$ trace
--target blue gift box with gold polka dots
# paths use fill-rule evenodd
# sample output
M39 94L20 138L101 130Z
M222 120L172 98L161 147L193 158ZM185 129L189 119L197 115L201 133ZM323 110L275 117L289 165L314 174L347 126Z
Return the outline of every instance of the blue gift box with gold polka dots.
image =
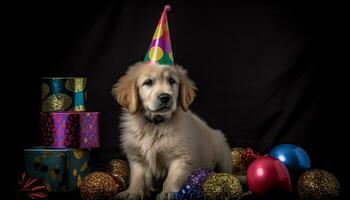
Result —
M26 171L29 176L36 178L42 179L48 187L48 191L53 192L67 192L76 190L79 186L83 177L87 175L90 171L90 151L85 149L60 149L40 147L25 149L24 152Z
M86 111L86 106L87 94L86 85L87 79L84 77L42 77L42 89L41 91L42 95L41 99L42 105L42 112L51 112L74 111Z

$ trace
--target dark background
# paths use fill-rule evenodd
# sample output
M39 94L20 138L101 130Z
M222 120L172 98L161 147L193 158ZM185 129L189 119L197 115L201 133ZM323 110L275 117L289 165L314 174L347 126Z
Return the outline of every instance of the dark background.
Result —
M15 10L10 16L14 21L8 29L14 30L9 51L15 54L7 68L10 79L4 88L15 88L10 90L7 106L9 119L6 123L12 130L9 135L12 154L5 153L6 159L10 161L8 174L12 183L23 168L22 148L39 145L39 127L41 76L84 76L88 78L88 111L101 111L101 136L102 148L92 150L92 164L96 170L104 166L108 160L115 158L124 158L118 145L119 141L118 120L121 108L113 99L110 93L112 85L124 74L128 66L143 59L155 29L164 5L169 2L173 9L168 13L168 17L175 62L185 67L199 88L198 95L191 108L213 127L220 129L225 133L231 146L250 147L264 154L280 143L292 143L300 146L308 152L312 162L312 167L326 169L334 174L339 178L343 191L348 186L344 161L348 156L345 137L345 119L340 117L344 107L339 93L345 92L336 85L341 72L336 70L333 57L335 49L331 47L334 39L329 5L318 2L301 3L293 2L276 3L257 1L235 1L231 2L205 1L194 3L183 1L149 1L117 1L69 2L55 1L26 4Z

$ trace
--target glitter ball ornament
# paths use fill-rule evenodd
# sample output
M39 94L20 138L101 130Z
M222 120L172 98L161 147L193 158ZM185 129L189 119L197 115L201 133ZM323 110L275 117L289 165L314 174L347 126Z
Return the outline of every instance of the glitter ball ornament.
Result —
M80 189L80 194L82 199L85 200L102 200L109 199L114 195L117 193L117 188L115 182L111 176L107 173L103 172L93 172L89 174L83 179L79 189Z
M248 148L244 149L239 147L236 147L231 149L232 165L232 174L237 176L246 175L246 172L248 167L251 162L255 160L258 156L251 148Z
M126 184L125 180L117 173L115 172L110 174L115 182L116 188L117 186L117 191L118 193L122 191L126 190Z
M243 148L237 147L235 148L233 148L231 152L232 162L232 166L233 168L232 173L235 175L244 175L246 173L246 169L245 169L241 160L241 154L244 150Z
M190 176L189 176L188 184L194 187L201 187L204 182L210 175L214 174L213 170L206 168L200 168L192 172Z
M179 191L174 194L174 200L202 200L203 198L203 194L200 188L201 187L194 187L190 185L185 185Z
M114 174L115 177L117 173L126 183L129 179L130 170L128 165L125 161L117 159L112 159L108 164L108 170L110 174Z
M242 187L238 179L236 178L232 175L225 173L219 173L211 176L204 182L203 186L203 190L204 196L206 200L214 200L218 199L225 200L233 200L240 199L242 195Z
M339 195L340 191L340 185L338 180L334 175L327 171L319 169L313 169L308 171L307 171L301 175L298 181L298 193L301 199L304 200L329 200Z

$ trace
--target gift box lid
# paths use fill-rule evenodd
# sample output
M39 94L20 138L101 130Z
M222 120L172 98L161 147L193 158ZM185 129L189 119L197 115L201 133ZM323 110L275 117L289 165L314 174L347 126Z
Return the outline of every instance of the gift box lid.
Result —
M56 148L50 147L38 146L40 147L36 147L28 148L24 149L25 153L27 151L44 151L42 150L47 151L51 151L56 152L54 151L61 152L68 152L78 150L85 150L83 149L67 148Z

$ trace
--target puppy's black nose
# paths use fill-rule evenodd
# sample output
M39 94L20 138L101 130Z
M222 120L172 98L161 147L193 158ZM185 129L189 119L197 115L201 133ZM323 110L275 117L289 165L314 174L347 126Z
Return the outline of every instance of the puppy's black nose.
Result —
M159 95L158 98L160 102L164 104L168 103L171 97L169 94L163 93Z

